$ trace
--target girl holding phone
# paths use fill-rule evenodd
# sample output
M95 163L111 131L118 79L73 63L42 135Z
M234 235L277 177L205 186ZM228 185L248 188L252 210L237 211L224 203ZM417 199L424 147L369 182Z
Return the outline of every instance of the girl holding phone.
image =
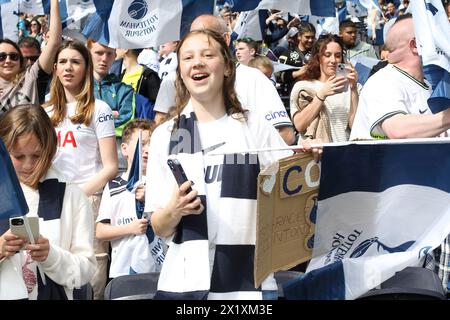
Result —
M189 32L180 42L177 48L178 64L176 85L177 91L176 100L177 116L165 122L155 129L150 142L147 170L146 212L151 212L151 222L156 234L171 241L162 269L155 299L277 299L277 286L271 274L260 288L255 288L253 282L253 259L255 247L257 176L261 168L279 159L292 154L292 151L265 152L259 155L237 154L230 156L211 156L210 151L229 151L256 148L286 146L276 129L258 115L245 110L238 99L234 88L235 68L231 54L221 34L206 29ZM179 160L189 180L178 186L167 162L172 156Z
M57 137L51 122L45 111L40 106L24 105L11 109L0 118L0 135L11 157L13 165L21 184L29 209L28 216L38 216L40 234L35 244L29 244L28 241L11 233L7 219L0 222L0 300L9 299L73 299L73 288L78 288L91 280L95 270L95 257L93 247L94 226L91 206L86 196L76 184L66 182L60 173L52 165L52 160L56 152L57 144ZM37 263L44 272L46 285L44 285L39 272L37 272Z
M311 57L302 76L300 77L300 81L296 82L291 93L291 117L298 132L305 138L318 138L325 142L339 142L348 141L358 103L357 73L351 64L343 64L344 56L343 50L344 46L340 37L332 34L325 34L320 37L313 47Z

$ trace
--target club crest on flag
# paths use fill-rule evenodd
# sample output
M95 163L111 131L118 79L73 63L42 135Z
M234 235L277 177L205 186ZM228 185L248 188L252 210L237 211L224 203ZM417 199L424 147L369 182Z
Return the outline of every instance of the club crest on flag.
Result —
M134 0L132 1L127 1L128 4L122 3L122 8L127 10L118 10L119 14L119 32L125 39L131 42L145 42L146 38L157 30L159 18L158 10L149 4L150 1L140 0Z

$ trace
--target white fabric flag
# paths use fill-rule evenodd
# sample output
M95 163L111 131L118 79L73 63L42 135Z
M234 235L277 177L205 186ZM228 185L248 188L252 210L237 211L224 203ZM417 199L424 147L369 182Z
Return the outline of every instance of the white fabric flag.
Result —
M413 16L414 27L416 38L417 47L422 58L425 76L432 86L433 90L432 95L428 101L429 106L433 113L441 111L450 107L450 43L449 39L450 35L450 23L440 0L428 0L424 1L412 1L409 9Z
M303 278L284 288L285 295L289 298L306 299L355 299L383 282L408 266L423 266L424 256L440 245L450 232L450 139L425 139L415 144L407 140L402 141L349 143L324 148L314 242L313 257ZM434 163L429 159L439 159L439 165Z

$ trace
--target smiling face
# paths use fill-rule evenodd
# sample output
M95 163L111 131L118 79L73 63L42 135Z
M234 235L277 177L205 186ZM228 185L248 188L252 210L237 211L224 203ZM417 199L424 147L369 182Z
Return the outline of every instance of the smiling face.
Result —
M179 65L180 75L193 100L206 102L218 97L222 97L222 88L225 74L229 74L225 69L223 56L220 49L220 45L213 39L204 34L192 34L184 41L179 51Z
M19 73L20 69L20 59L14 61L11 57L10 53L11 54L15 53L15 54L19 55L19 53L14 46L11 45L3 42L4 43L0 43L0 53L4 53L8 54L3 61L0 61L0 77L8 81L12 81L13 78Z
M10 152L11 159L16 172L20 180L23 181L27 180L31 174L35 171L37 165L42 155L42 147L38 139L34 133L29 133L22 136L18 137L15 144Z
M61 51L58 56L55 66L56 75L63 86L66 90L73 94L79 93L83 85L85 79L86 73L86 62L80 52L74 49L65 48Z
M328 78L336 74L336 65L342 62L342 49L340 45L336 42L329 42L326 46L324 52L320 58L320 63L321 77Z

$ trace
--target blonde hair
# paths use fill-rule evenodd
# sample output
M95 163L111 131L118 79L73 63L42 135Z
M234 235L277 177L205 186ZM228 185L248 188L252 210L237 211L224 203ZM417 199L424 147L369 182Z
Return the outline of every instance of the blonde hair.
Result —
M32 188L36 189L41 178L44 177L51 164L57 149L57 137L52 124L45 110L39 106L33 105L22 105L11 109L0 117L0 137L3 141L8 151L11 152L20 137L33 133L38 140L42 149L41 156L36 165L31 175L25 179L20 181Z
M95 105L95 100L93 88L94 87L93 68L92 58L88 49L79 41L67 41L61 45L56 54L55 62L57 65L59 54L65 49L72 49L78 51L84 59L86 65L85 72L85 78L83 82L83 86L80 91L75 97L77 101L76 111L74 116L70 117L70 120L74 123L89 125L93 116ZM67 100L65 95L63 86L55 72L54 71L50 89L50 100L43 106L53 106L53 113L51 117L52 123L55 127L65 119L67 110L66 109Z
M249 61L248 66L251 67L257 68L259 67L263 67L267 68L271 70L271 73L273 73L274 69L272 62L268 57L260 55L257 55Z

